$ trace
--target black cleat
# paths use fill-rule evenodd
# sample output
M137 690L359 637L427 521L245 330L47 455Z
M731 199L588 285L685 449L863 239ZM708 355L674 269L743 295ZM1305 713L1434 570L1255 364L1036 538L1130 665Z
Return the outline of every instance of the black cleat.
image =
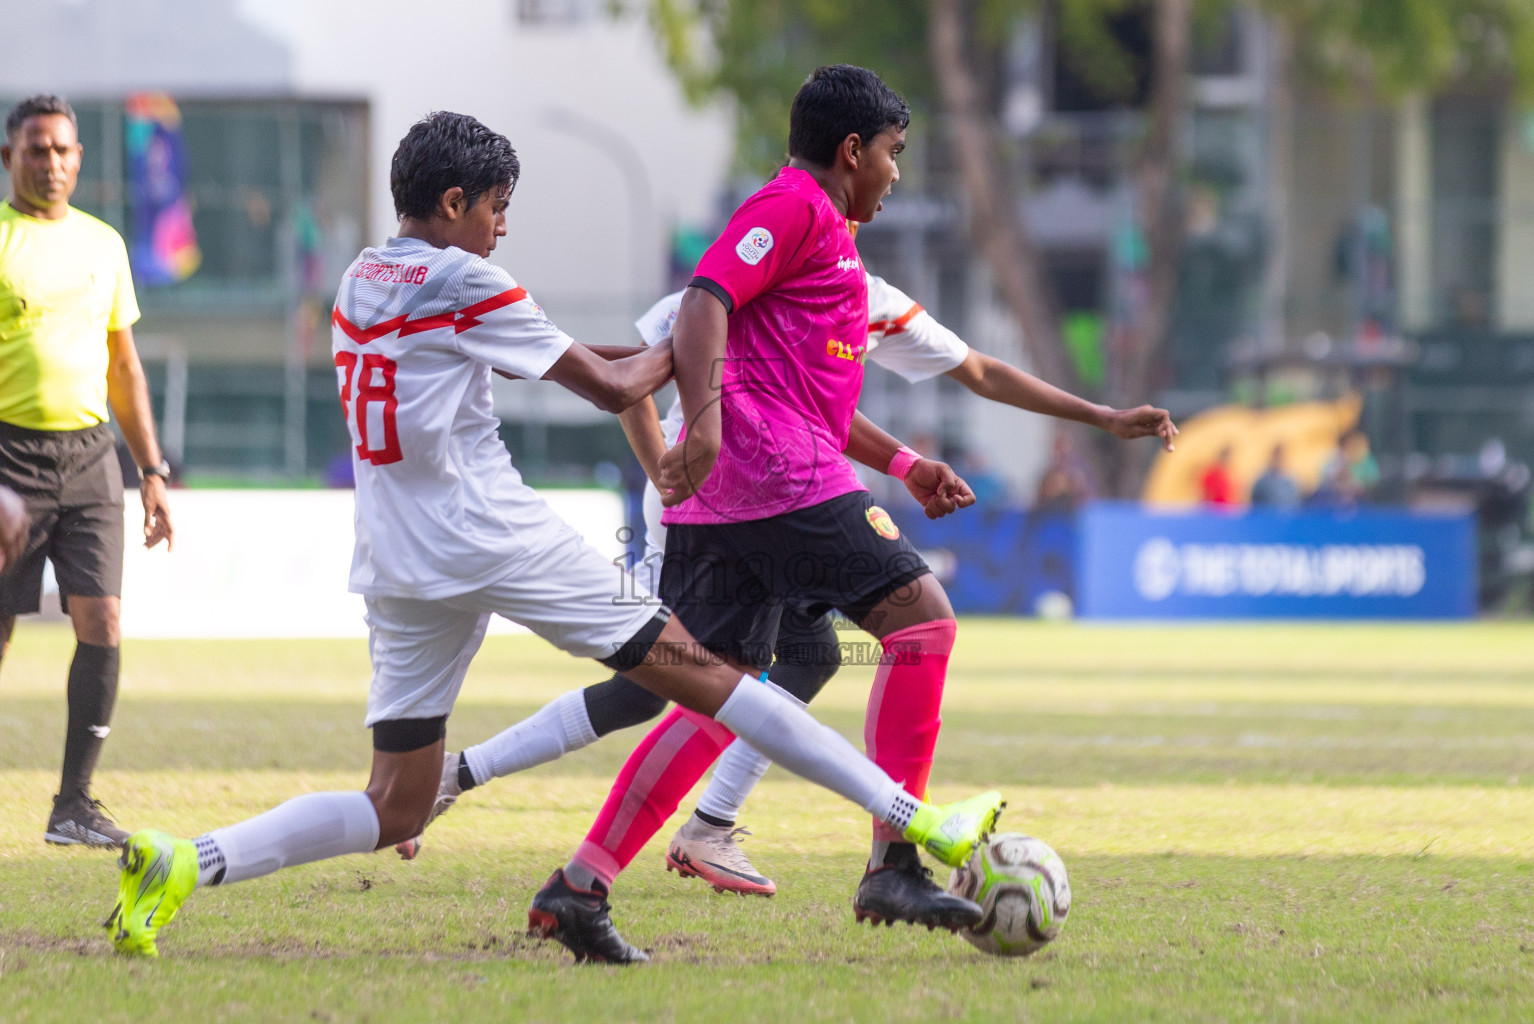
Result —
M559 868L536 895L528 911L528 934L541 938L554 938L571 951L577 962L601 962L621 964L640 963L650 960L645 952L627 943L615 929L609 915L611 907L606 898L607 892L599 885L590 891L573 888Z
M105 814L103 804L83 793L62 794L56 795L44 838L47 843L57 845L82 845L118 849L130 834L120 828Z
M978 904L945 891L932 880L932 870L922 865L913 846L906 844L891 845L883 866L866 871L854 897L853 906L856 921L860 923L867 919L874 925L891 925L896 921L926 925L929 930L940 927L953 931L978 924L983 919L983 910Z

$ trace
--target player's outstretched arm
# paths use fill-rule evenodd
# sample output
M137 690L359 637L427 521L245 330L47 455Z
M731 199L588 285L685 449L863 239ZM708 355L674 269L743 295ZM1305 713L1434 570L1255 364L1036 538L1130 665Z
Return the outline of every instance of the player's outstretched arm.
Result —
M700 287L689 287L683 296L672 335L675 352L676 381L686 424L686 437L661 458L659 487L664 505L677 505L702 487L716 462L721 444L721 419L718 392L713 380L716 366L725 358L728 328L726 306L712 293Z
M618 359L607 359L580 343L573 343L544 375L543 379L556 382L608 412L620 413L647 397L670 379L672 367L671 346L663 342Z
M1052 385L996 358L971 349L962 363L946 373L983 398L1041 414L1083 423L1100 428L1124 439L1155 436L1160 438L1168 451L1173 450L1173 439L1178 432L1167 411L1149 405L1123 410L1093 403Z
M921 457L870 421L859 411L854 416L845 455L879 471L900 478L931 519L940 518L975 502L975 496L969 487L946 463Z

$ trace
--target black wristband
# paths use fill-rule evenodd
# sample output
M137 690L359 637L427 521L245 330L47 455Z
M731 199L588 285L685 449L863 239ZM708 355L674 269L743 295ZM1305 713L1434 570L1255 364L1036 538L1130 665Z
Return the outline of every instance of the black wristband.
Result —
M153 476L159 477L168 482L171 475L171 468L167 459L162 459L157 465L146 467L139 467L139 473L141 478L145 478Z

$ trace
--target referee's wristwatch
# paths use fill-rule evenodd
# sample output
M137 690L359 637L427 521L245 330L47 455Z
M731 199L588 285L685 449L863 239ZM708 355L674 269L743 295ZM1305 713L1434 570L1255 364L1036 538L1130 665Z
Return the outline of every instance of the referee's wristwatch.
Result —
M140 478L159 477L168 484L171 476L171 468L168 460L162 458L157 465L146 467L139 467Z

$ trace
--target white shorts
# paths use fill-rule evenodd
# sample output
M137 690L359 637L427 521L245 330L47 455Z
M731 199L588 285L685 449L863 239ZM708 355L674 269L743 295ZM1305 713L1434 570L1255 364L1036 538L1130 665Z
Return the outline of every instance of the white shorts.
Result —
M451 712L471 660L481 645L492 613L519 623L571 655L598 659L611 656L659 611L661 605L649 592L586 542L574 529L566 525L554 541L495 583L464 594L431 601L392 597L366 597L373 674L369 693L366 726L393 719L438 717Z

